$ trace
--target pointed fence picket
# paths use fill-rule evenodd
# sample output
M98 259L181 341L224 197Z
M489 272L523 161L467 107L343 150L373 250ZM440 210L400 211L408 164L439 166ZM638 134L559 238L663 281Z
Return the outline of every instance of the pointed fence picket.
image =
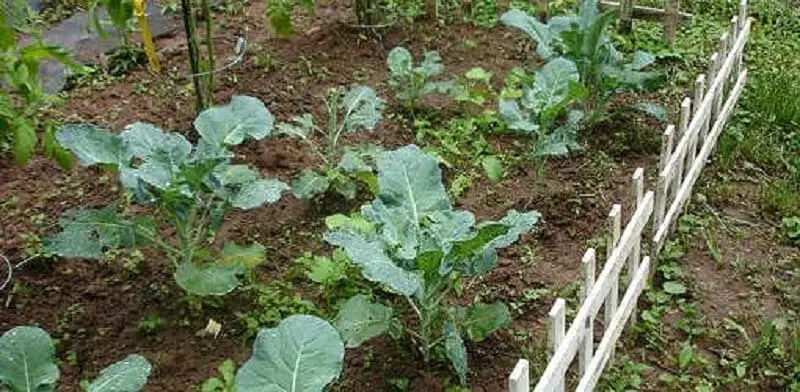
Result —
M711 56L708 73L695 78L693 97L683 99L678 124L668 126L662 135L662 144L655 191L645 192L643 167L633 173L631 192L633 210L626 225L622 229L622 204L614 204L608 216L607 251L600 275L595 275L597 256L595 249L587 249L581 261L581 280L580 307L568 329L566 323L566 302L561 297L557 299L549 314L548 333L550 359L534 388L536 392L566 390L569 382L567 373L577 355L577 391L590 391L594 389L606 365L613 360L615 345L626 325L635 323L637 301L643 290L666 239L673 231L678 217L689 201L693 187L700 175L746 84L748 71L742 65L745 46L749 37L752 21L747 18L747 0L740 0L739 14L731 19L729 31L720 38L718 51ZM529 361L520 359L508 379L508 392L530 392ZM601 308L603 329L599 344L595 345L596 319ZM652 220L652 238L647 242L645 228ZM628 281L621 302L619 298L621 281ZM627 279L620 279L626 265ZM642 256L646 250L650 256Z

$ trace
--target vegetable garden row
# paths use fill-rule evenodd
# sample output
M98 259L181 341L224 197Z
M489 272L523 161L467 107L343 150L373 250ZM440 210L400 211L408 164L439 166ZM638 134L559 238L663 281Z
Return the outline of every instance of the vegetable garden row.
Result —
M536 230L546 216L535 210L508 209L502 218L479 221L473 212L459 208L448 191L443 157L412 144L392 149L370 144L355 146L343 142L351 134L372 132L386 116L422 117L429 97L444 96L461 105L481 105L491 97L484 92L490 77L482 68L472 68L462 77L447 79L440 54L428 50L417 63L409 50L398 45L387 54L391 100L382 99L374 88L360 83L327 91L322 117L298 112L285 122L277 122L266 103L252 96L234 95L227 104L200 110L188 135L163 130L157 125L136 121L118 132L90 124L66 124L47 130L42 139L45 152L66 166L74 156L82 166L99 168L117 178L128 205L72 209L60 215L57 229L42 241L47 253L65 259L102 260L110 250L142 248L159 258L186 298L201 303L230 294L255 280L269 252L262 244L230 241L215 247L215 237L227 218L237 212L269 207L285 197L316 202L334 197L364 203L354 211L339 211L324 218L323 240L334 252L315 267L329 274L354 266L373 291L348 296L330 318L299 314L284 318L276 327L259 329L250 357L231 378L212 378L203 387L203 391L322 391L341 376L347 353L385 335L405 345L409 354L421 357L420 368L446 361L461 386L469 385L468 345L485 340L512 323L512 312L505 302L463 301L460 294L498 267L498 252ZM608 119L609 102L616 97L657 85L662 75L651 70L657 57L641 50L627 55L618 50L610 32L616 13L599 11L596 0L583 0L575 12L551 17L546 23L518 8L502 14L501 22L530 38L543 65L534 71L521 70L511 73L496 100L497 113L506 131L524 138L531 161L538 162L584 150L579 135ZM733 105L721 106L727 75L739 68L749 26L741 13L731 44L716 56L708 94L699 89L694 121L682 112L678 146L665 149L656 197L657 224L675 220ZM59 369L55 359L55 343L42 328L19 325L0 337L0 384L11 391L52 390L58 387ZM633 291L640 290L650 264L647 258L640 262L627 228L620 238L618 207L616 227L607 262L595 286L584 286L585 302L574 320L592 319L609 293L616 290L621 263L630 258ZM301 142L317 164L285 182L241 161L235 152L253 142L289 137ZM134 391L144 389L153 365L142 355L132 354L101 371L98 377L82 386L90 391ZM582 323L573 323L564 341L554 339L555 365L548 367L541 390L553 387L555 373L563 375L583 338L582 369L592 368L595 382L607 359L606 352L592 359L592 343ZM604 325L617 336L635 301L626 294L619 312L609 311ZM28 158L37 141L17 135L15 152L21 162ZM486 158L481 164L489 178L503 178L502 162ZM661 119L666 111L654 103L637 103L631 108ZM644 176L638 171L636 203L653 208L653 194L642 195ZM515 370L511 390L527 390L528 371ZM19 55L19 69L38 68L39 60L23 50ZM8 263L4 288L10 284L23 263ZM639 234L651 213L635 213L646 219L632 222ZM676 191L674 203L665 212L670 188ZM563 300L556 314L563 335ZM730 94L739 97L743 75ZM211 335L219 334L219 325L208 323ZM605 304L617 305L616 293ZM604 337L600 347L614 347Z

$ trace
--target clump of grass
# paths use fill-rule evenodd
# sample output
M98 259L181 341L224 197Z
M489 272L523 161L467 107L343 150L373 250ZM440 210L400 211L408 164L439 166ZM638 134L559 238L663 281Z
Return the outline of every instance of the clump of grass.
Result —
M786 68L783 72L775 72L758 79L752 86L752 99L749 106L752 110L762 115L773 124L787 129L800 126L800 73Z

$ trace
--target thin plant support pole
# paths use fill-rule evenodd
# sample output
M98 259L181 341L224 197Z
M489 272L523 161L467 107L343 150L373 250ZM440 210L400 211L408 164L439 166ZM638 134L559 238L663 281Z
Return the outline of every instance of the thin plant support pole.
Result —
M134 14L140 29L140 33L146 55L148 59L150 70L154 72L160 72L161 66L156 55L155 47L153 42L148 23L145 8L145 0L134 0Z
M195 111L198 113L204 109L204 101L198 74L201 72L199 65L199 57L197 45L197 41L195 35L195 22L191 0L181 0L182 14L188 49L191 72L191 77L195 94Z
M214 79L215 61L213 43L213 22L209 0L201 0L201 5L205 19L206 60L208 72L205 85L206 91L204 103L206 107L213 105Z

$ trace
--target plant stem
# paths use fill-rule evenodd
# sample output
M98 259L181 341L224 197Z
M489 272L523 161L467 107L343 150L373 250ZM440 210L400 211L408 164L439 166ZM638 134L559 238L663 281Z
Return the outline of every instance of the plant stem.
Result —
M197 44L197 40L195 36L195 21L191 0L181 0L182 14L188 47L190 67L192 73L191 77L195 94L195 111L199 114L205 107L203 96L203 92L201 88L198 74L200 73L199 58Z
M213 44L213 22L209 0L201 0L201 4L205 18L205 23L207 67L206 92L206 100L205 105L209 106L213 105L214 78L215 62Z

